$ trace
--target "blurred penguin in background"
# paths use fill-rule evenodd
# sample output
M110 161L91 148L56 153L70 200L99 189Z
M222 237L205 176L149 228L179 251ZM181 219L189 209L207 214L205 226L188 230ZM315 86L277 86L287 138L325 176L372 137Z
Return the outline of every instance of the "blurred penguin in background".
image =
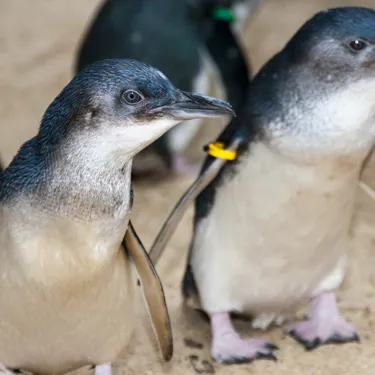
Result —
M75 72L79 71L92 62L109 58L131 58L151 64L164 72L174 84L184 90L208 94L213 79L217 96L227 99L236 111L240 108L247 89L250 73L250 69L242 46L238 39L239 33L248 17L259 4L259 0L106 0L98 10L84 36L78 51ZM163 172L179 174L197 173L200 166L189 164L184 156L185 151L198 132L201 120L191 120L189 124L183 123L167 133L144 150L135 158L133 166L133 178Z

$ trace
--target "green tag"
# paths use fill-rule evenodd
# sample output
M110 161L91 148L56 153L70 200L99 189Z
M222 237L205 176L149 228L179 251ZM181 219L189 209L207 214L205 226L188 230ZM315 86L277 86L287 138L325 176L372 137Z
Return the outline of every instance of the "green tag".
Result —
M226 8L223 8L219 7L214 10L212 15L214 19L219 20L221 20L229 23L233 23L235 20L235 14L230 10Z

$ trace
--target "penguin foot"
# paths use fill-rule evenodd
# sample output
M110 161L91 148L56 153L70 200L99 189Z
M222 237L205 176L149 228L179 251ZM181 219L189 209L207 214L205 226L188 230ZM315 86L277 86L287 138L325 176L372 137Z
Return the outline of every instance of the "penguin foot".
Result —
M180 175L196 175L200 172L201 166L202 165L196 164L191 164L186 161L186 159L181 156L173 156L172 163L172 169L175 174Z
M234 329L231 322L229 313L217 313L211 315L212 343L211 354L213 359L218 363L233 364L246 363L258 359L264 359L276 361L277 359L273 353L274 350L278 349L275 345L264 340L252 339L243 340Z
M99 365L95 366L95 370L94 375L111 375L112 373L112 365L110 364L101 364L103 365Z
M215 362L227 364L232 364L247 363L257 359L265 359L274 361L278 361L272 351L278 349L275 345L264 340L251 339L243 340L235 332L234 334L228 334L223 336L219 339L213 341L212 346L212 351L211 355Z
M340 344L354 341L359 342L361 338L355 328L351 325L338 313L335 294L331 292L324 292L314 300L307 316L306 320L292 324L286 327L286 332L289 334L304 346L306 350L312 350L322 345L331 343Z

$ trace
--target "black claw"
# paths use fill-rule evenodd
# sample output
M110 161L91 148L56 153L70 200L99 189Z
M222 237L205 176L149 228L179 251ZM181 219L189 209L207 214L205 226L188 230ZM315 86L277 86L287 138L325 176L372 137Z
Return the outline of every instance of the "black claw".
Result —
M289 335L293 337L293 338L304 346L307 351L311 351L322 345L329 344L342 344L350 342L360 342L360 338L358 334L355 334L351 337L343 337L339 335L335 334L331 336L328 340L324 341L323 341L319 338L315 338L314 340L310 341L305 340L298 336L294 330L289 332Z
M223 360L224 359L214 359L215 361L216 362L229 365L238 364L244 364L254 362L252 361L260 359L271 360L277 363L277 359L273 353L264 353L258 352L254 358L251 358L238 356Z
M350 342L356 342L360 343L361 342L360 337L359 335L355 333L352 337L343 337L339 335L335 334L328 339L330 340L327 340L327 343L340 344L342 344Z
M232 363L233 364L244 364L249 363L253 361L253 359L251 359L244 357L238 357L237 359L236 357Z
M229 365L238 364L243 364L252 362L253 360L252 358L240 357L231 357L233 358L222 360L223 359L217 360L215 359L216 362Z
M272 343L266 343L265 346L266 349L271 350L279 350L279 347Z
M275 362L277 362L277 359L273 353L258 353L256 357L256 359L262 359L271 360Z
M299 340L305 347L305 348L307 351L311 351L322 345L323 343L319 338L315 338L315 339L311 341Z
M311 341L305 340L298 336L294 329L293 330L289 332L289 335L295 339L297 341L304 346L307 351L311 351L323 344L319 338L315 338L315 339Z

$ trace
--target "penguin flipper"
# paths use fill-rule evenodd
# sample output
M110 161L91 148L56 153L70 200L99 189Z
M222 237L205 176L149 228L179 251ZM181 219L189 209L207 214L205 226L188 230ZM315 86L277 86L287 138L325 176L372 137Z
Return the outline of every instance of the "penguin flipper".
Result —
M131 222L129 222L128 229L124 237L123 245L127 251L131 258L138 274L143 292L143 294L152 323L159 345L163 357L165 361L169 361L173 355L173 340L169 316L168 310L162 285L155 269L143 245L135 231Z

